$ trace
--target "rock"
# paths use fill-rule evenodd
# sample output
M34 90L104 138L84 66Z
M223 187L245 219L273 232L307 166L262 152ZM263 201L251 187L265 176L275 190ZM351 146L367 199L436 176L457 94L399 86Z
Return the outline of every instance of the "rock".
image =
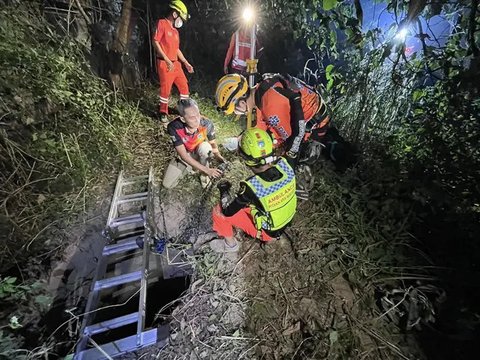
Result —
M209 326L208 325L207 330L208 332L213 333L217 331L218 329L219 328L215 325L213 324Z

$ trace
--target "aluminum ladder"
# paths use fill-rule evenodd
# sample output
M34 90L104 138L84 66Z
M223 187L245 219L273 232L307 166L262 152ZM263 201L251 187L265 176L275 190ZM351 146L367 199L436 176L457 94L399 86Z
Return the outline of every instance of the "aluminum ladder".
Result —
M78 360L92 360L112 358L159 342L158 328L145 330L146 303L149 269L150 246L155 235L154 214L154 181L153 168L149 168L149 175L130 178L125 178L122 170L118 177L104 233L107 243L104 247L96 269L96 274L93 279L80 331L80 338L76 347L73 359ZM139 298L137 311L125 315L112 318L103 319L95 323L96 313L109 307L98 308L102 292L108 292L119 291L133 285L138 287ZM136 322L136 333L104 344L97 344L93 337L106 332L126 326L132 327ZM116 262L127 256L133 257L136 261L141 263L137 270L115 276L107 276L107 267L116 266ZM133 193L126 190L137 187ZM143 246L138 245L143 242Z

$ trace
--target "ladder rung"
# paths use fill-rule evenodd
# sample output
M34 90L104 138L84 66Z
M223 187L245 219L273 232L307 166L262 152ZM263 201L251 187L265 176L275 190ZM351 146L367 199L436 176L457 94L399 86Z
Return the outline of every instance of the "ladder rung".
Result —
M143 201L147 199L148 192L141 192L143 193L138 193L121 196L117 201L117 205L118 205L130 202L139 201Z
M142 271L137 271L135 272L129 273L109 278L100 280L96 282L94 287L94 291L97 291L105 289L123 284L140 280L142 276Z
M144 221L142 214L134 214L136 215L132 215L120 217L113 219L110 225L110 227L117 226L125 225L133 223L142 222Z
M84 330L84 335L87 335L91 336L97 334L110 330L134 323L138 321L138 312L130 314L112 319L88 326Z
M144 181L148 179L149 177L149 175L145 175L141 176L138 176L130 178L123 179L122 182L122 186L131 185L140 181Z
M145 228L144 230L143 225L142 228L129 229L123 230L118 230L117 229L116 234L119 234L115 237L122 237L122 238L134 236L143 236Z
M140 236L135 236L125 240L124 242L114 244L105 246L102 253L103 256L107 256L118 253L123 252L125 252L136 249L140 249L139 248L137 244L137 238Z
M145 331L140 334L140 344L137 344L137 335L133 335L122 339L105 344L100 346L103 352L95 347L90 349L79 352L75 360L91 360L104 359L105 357L104 352L113 358L120 355L157 343L158 338L157 333L158 329L150 329L152 330ZM168 343L168 339L165 339L159 342L158 346L163 347Z

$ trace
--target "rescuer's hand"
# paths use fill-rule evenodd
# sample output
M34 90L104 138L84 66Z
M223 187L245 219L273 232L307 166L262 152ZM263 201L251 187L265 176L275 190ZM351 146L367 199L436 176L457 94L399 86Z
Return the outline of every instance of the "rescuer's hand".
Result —
M219 169L215 168L208 168L206 172L206 176L207 175L212 178L219 178L224 174Z
M185 61L185 66L188 72L188 73L192 73L194 72L194 68L193 67L190 63L186 62Z
M167 71L171 71L174 69L174 65L173 62L168 59L166 60L167 70Z

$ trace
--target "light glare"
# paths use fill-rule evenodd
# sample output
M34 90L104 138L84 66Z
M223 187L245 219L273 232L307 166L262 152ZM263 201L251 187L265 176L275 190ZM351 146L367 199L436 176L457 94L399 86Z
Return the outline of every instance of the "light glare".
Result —
M398 32L395 36L395 38L396 40L401 42L405 41L406 38L408 34L408 30L407 28L403 28L398 31Z
M254 16L254 12L252 8L248 7L244 9L242 15L243 19L248 23L252 20Z

